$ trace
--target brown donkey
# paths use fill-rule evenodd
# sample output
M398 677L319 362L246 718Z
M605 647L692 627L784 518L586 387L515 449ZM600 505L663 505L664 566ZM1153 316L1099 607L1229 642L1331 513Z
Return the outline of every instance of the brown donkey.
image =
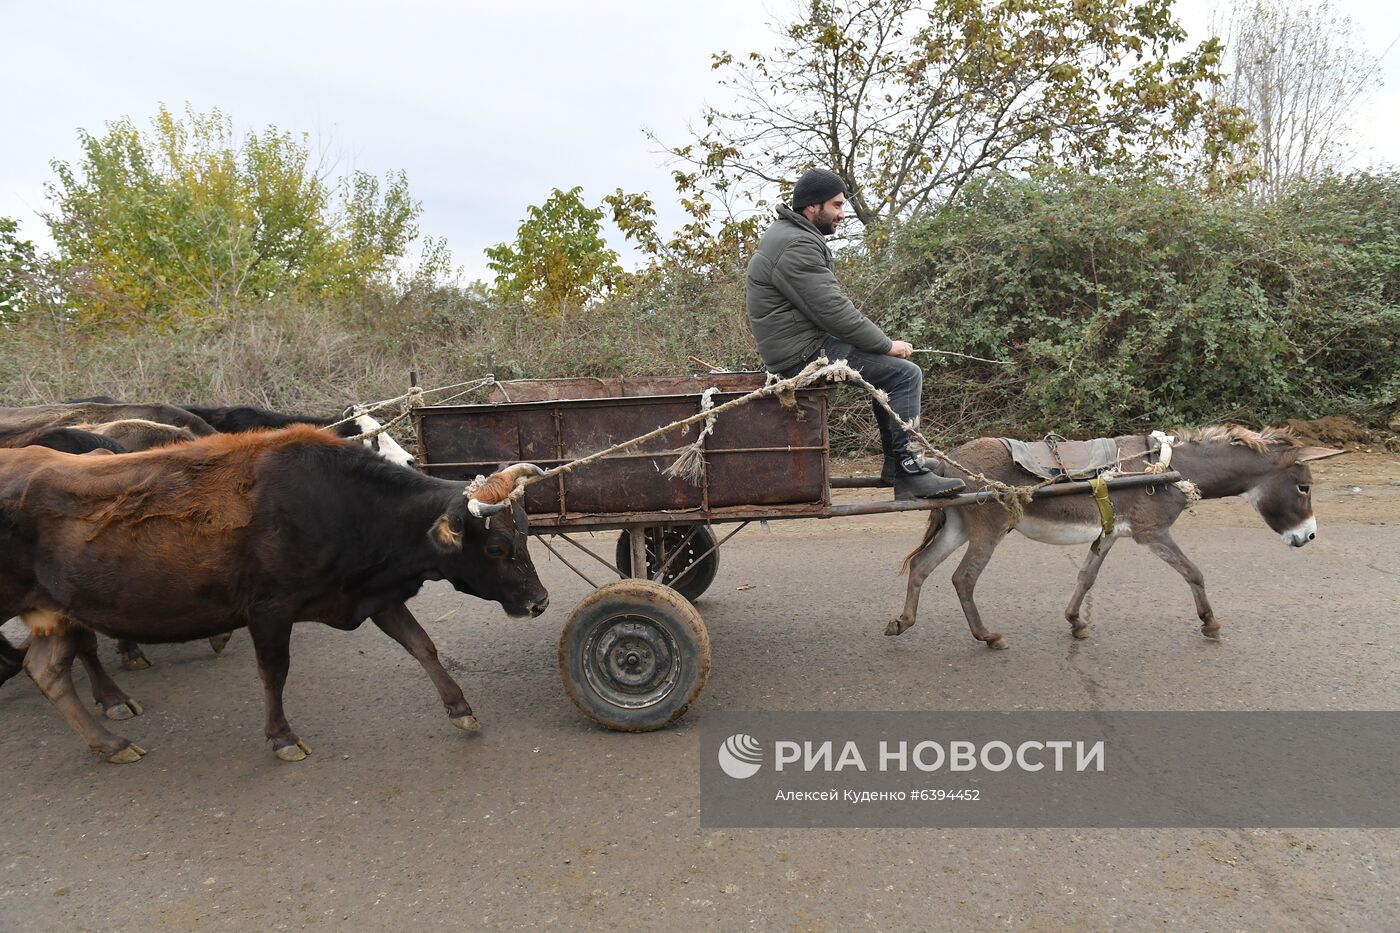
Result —
M1287 545L1301 547L1316 537L1316 522L1311 508L1311 474L1307 462L1344 453L1331 448L1309 447L1284 430L1253 431L1237 426L1216 426L1179 434L1169 467L1196 486L1202 499L1243 495ZM904 561L910 577L904 611L887 625L886 635L899 635L915 624L921 586L935 568L966 542L969 548L951 577L973 636L993 648L1007 647L1001 634L985 629L973 597L976 582L1008 529L1008 512L995 502L933 512L922 542ZM1174 542L1169 529L1189 503L1185 494L1173 486L1115 491L1111 495L1115 518L1113 534L1104 536L1096 555L1092 552L1079 574L1077 587L1064 613L1076 638L1087 637L1087 624L1079 620L1080 607L1115 539L1130 536L1173 567L1190 585L1204 636L1217 638L1220 626L1207 600L1202 574ZM1046 498L1029 504L1015 529L1035 541L1063 545L1087 544L1097 539L1103 526L1091 495ZM960 446L950 453L955 461L991 479L1010 484L1024 484L1033 479L1017 467L999 439L983 437ZM1127 470L1142 462L1146 439L1140 435L1114 438ZM969 476L969 491L986 485Z

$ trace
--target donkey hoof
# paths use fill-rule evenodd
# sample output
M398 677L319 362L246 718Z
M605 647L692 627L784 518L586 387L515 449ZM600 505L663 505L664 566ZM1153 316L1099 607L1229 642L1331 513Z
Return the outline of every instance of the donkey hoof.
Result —
M450 718L452 724L463 731L471 733L480 732L482 727L478 718L473 714L469 714L464 716Z
M147 669L152 666L152 662L142 653L138 651L131 654L121 656L120 661L122 667L127 670L134 671Z
M111 754L107 758L108 762L121 764L126 763L133 763L140 760L147 752L137 745L130 743L121 749Z
M1204 637L1214 640L1219 640L1220 625L1218 623L1213 625L1209 624L1202 625L1201 632Z
M1090 637L1087 625L1078 627L1072 629L1071 634L1076 639L1084 640Z
M127 700L104 708L104 715L109 719L116 721L125 721L140 715L143 711L142 707L134 698L127 698Z
M1010 647L1000 634L994 634L986 639L985 643L988 648L998 650L1004 650Z
M897 617L889 622L883 633L887 636L898 636L913 626L913 622L904 623L902 619Z
M223 653L232 636L232 631L211 637L208 639L211 649L217 654Z
M281 760L289 762L303 761L311 752L311 748L303 741L299 740L293 744L282 745L274 748L275 755Z

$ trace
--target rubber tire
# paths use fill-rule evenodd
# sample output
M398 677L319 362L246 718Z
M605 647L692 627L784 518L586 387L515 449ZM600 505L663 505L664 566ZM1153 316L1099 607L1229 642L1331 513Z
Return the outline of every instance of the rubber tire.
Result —
M693 553L711 552L700 561L700 565L680 580L679 586L671 583L686 567L673 565L667 572L668 579L661 581L691 602L697 601L715 581L719 565L719 549L713 549L716 542L714 534L707 525L674 525L666 528L664 533L672 545L678 544L695 527L696 532L688 547L694 548ZM618 570L626 574L632 574L631 558L630 531L624 530L620 535L616 546L615 559ZM648 577L656 570L653 561L648 558Z
M565 691L573 702L588 718L609 729L627 732L646 732L662 729L683 717L700 695L711 671L712 655L709 635L698 610L674 590L654 581L623 580L598 588L572 610L563 628L559 643L558 664ZM651 707L633 708L619 706L593 689L584 672L584 649L591 634L612 619L623 614L644 617L663 628L675 640L681 672L669 695Z

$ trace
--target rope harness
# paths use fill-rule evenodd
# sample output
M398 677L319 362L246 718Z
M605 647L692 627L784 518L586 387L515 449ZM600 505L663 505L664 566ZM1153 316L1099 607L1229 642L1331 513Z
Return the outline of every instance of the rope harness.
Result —
M461 390L452 395L437 401L438 405L446 404L475 390L496 383L494 374L489 374L484 378L426 390L416 386L403 394L389 399L352 406L346 416L323 428L329 431L348 423L356 422L362 416L400 405L399 413L377 428L346 438L351 441L367 440L384 433L411 415L414 409L423 406L428 396L457 389Z

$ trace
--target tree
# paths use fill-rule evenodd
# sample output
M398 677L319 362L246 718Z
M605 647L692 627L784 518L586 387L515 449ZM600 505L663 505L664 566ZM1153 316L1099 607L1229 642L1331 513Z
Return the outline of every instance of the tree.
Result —
M672 171L679 202L690 219L667 239L657 228L655 204L648 193L629 193L620 188L604 199L615 225L648 259L648 272L663 276L672 272L705 277L731 275L735 267L747 262L756 248L764 217L755 211L741 217L730 211L718 211L703 189L699 174L694 172Z
M1171 13L1171 0L851 0L810 0L794 20L779 25L776 48L742 57L720 52L711 63L735 98L732 107L707 109L692 141L669 150L695 170L716 197L728 201L742 188L748 197L792 182L803 169L819 164L839 173L851 189L853 212L867 228L948 202L971 180L988 172L1052 166L1086 170L1162 167L1226 175L1247 135L1248 124L1210 92L1220 81L1221 44L1215 38L1176 54L1186 35ZM1191 137L1204 129L1206 146L1192 146Z
M33 243L19 238L17 220L0 216L0 325L13 322L24 314L28 308L31 291L31 279L38 267L38 257Z
M1255 0L1236 8L1230 44L1232 73L1224 89L1224 100L1245 112L1257 126L1254 136L1260 173L1251 186L1257 195L1276 200L1293 180L1315 177L1340 167L1354 151L1351 123L1361 96L1371 87L1379 85L1378 60L1370 57L1358 43L1351 20L1335 12L1328 0L1322 0L1313 8L1298 0Z
M499 244L486 250L489 268L496 273L495 291L501 298L526 302L549 314L566 317L607 292L622 275L618 254L607 246L601 230L604 209L587 207L582 198L582 188L577 186L565 192L556 188L542 206L529 206L525 220L520 224L514 244Z
M126 119L110 122L101 137L80 130L83 154L76 164L54 162L57 179L47 187L54 208L48 219L80 321L165 321L181 315L225 315L244 299L280 294L302 297L355 295L387 280L417 232L415 221L422 207L409 196L403 173L390 173L381 191L379 180L359 171L338 182L324 177L311 160L306 138L272 128L237 136L230 119L218 111L175 115L162 105L148 134Z

